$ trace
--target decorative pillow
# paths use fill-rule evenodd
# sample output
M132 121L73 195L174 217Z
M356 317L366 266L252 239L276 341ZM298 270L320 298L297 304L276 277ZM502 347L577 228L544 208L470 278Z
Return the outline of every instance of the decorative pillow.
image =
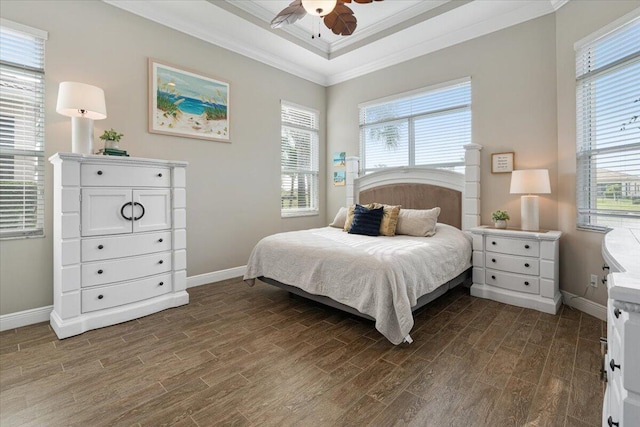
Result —
M340 228L344 228L346 220L347 220L348 209L345 207L341 207L337 213L333 221L330 225L331 227Z
M376 208L384 207L384 212L383 217L380 228L380 235L389 236L393 236L396 234L396 230L398 219L399 213L401 210L401 205L386 205L377 203L373 203L375 209Z
M379 234L380 226L384 212L384 207L369 209L360 205L355 205L352 224L349 230L349 234L358 234L372 236L378 236Z
M348 207L347 217L343 230L348 232L350 229L353 221L355 205L352 205ZM368 209L374 208L374 204L368 204L364 205L360 205L367 208Z
M411 236L425 237L434 236L438 217L440 213L440 207L436 207L432 209L424 210L402 209L399 214L396 230L396 234L410 235Z

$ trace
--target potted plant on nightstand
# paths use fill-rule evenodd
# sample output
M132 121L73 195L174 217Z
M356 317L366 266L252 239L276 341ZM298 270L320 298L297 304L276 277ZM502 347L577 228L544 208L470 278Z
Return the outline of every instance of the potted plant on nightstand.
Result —
M492 219L494 223L495 228L504 229L508 228L507 227L507 222L510 218L510 217L507 211L499 210L498 210L492 213Z
M124 135L121 133L119 133L112 128L109 130L105 130L103 134L99 138L104 141L105 145L105 149L119 149L118 144L120 140Z

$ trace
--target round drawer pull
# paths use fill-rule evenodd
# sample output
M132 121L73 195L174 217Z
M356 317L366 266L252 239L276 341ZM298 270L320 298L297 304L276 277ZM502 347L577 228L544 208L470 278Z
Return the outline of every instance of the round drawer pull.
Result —
M620 318L619 317L621 313L621 311L617 308L615 308L614 311L614 315L616 318Z
M530 267L529 263L525 263L524 266L528 268L529 267Z
M524 247L526 248L524 249L528 249L531 247L527 244L526 243Z
M159 286L163 286L164 284L164 282L159 282Z
M492 275L491 277L494 281L496 279L495 275Z
M494 241L491 242L492 245L496 245L497 243Z
M612 416L609 416L607 420L607 423L609 427L617 427L619 426L619 422L614 422Z
M101 244L99 246L98 244L98 249L101 250L105 247Z
M494 263L496 263L496 260L494 259L490 260Z
M161 238L157 241L161 243L163 242L163 238Z
M103 274L103 270L101 269L96 272L99 274Z
M525 281L524 284L525 286L529 286L529 282L527 281Z
M102 295L98 295L98 299L102 299L105 297Z
M97 173L99 175L103 175L103 171L102 170L98 170Z
M157 177L158 175L158 177L162 177L162 173L158 173Z
M614 370L615 372L615 368L621 369L621 366L619 364L615 364L615 360L613 359L612 358L609 365L613 373Z
M163 264L163 260L161 260L160 259L159 264Z

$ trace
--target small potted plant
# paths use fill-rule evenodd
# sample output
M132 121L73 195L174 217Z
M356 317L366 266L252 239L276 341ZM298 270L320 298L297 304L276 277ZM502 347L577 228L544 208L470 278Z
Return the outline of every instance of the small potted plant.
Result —
M99 138L104 141L105 145L105 149L109 148L110 149L117 149L119 148L118 144L120 140L124 135L121 133L119 133L112 128L109 130L105 130L103 134Z
M495 228L504 229L508 228L507 227L507 222L510 218L510 217L507 211L499 210L498 210L492 213L492 219L494 223Z

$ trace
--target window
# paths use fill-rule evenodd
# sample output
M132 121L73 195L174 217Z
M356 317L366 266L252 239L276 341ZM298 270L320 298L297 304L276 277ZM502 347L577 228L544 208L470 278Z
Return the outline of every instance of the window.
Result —
M577 171L577 227L603 231L610 227L640 227L640 77L640 15L630 21L627 17L624 24L614 23L614 28L610 27L590 37L588 41L576 43L576 53Z
M0 237L7 238L38 236L43 236L44 208L44 42L47 36L45 32L20 25L3 19L0 24L0 218Z
M281 213L282 217L310 215L318 214L319 149L319 138L318 134L319 120L319 112L289 103L282 102L281 109Z
M415 91L360 105L360 131L361 169L366 172L388 167L423 165L460 171L464 171L464 145L471 143L471 84L469 78Z

